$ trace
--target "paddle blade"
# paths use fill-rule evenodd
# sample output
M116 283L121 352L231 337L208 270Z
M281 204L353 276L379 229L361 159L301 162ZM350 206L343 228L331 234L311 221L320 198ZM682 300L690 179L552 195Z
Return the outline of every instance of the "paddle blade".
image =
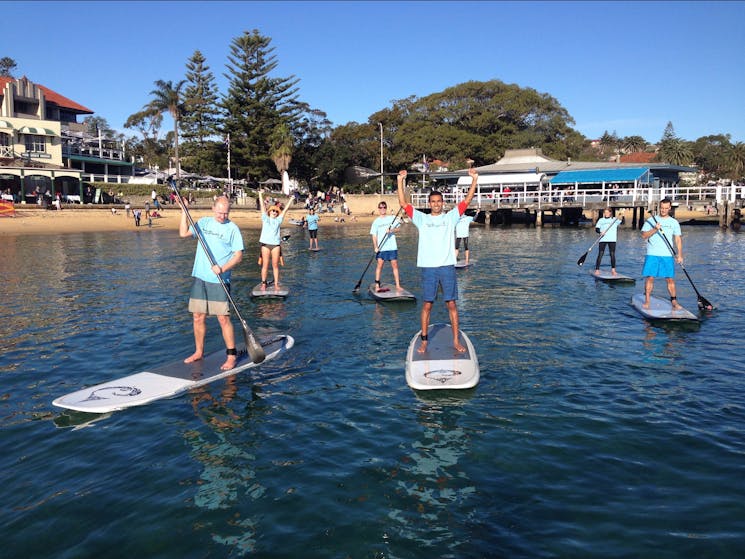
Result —
M714 307L706 298L699 294L698 297L698 307L703 310L712 310L715 308Z
M586 252L578 259L577 264L578 266L582 266L584 263L588 255L588 252Z
M244 336L247 350L252 362L257 364L263 362L266 357L265 351L261 345L249 331L247 324L243 321Z

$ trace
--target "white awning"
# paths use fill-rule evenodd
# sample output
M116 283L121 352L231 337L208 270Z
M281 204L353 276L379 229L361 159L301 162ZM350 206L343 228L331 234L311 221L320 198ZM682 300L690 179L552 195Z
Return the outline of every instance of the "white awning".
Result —
M544 173L511 173L509 174L479 174L478 179L478 184L480 188L489 187L499 188L505 186L538 186L546 176ZM458 179L457 185L460 187L466 187L470 186L472 180L470 176L463 176Z
M2 120L0 118L0 129L6 129L13 130L14 128L8 121Z
M25 134L36 135L53 136L57 136L57 134L51 130L45 128L37 127L25 126L19 129L19 133Z

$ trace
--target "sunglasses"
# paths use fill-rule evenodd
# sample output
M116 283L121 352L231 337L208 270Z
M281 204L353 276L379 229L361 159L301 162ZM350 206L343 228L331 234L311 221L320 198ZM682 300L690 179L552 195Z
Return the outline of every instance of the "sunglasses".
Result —
M378 209L387 209L387 206L378 206Z

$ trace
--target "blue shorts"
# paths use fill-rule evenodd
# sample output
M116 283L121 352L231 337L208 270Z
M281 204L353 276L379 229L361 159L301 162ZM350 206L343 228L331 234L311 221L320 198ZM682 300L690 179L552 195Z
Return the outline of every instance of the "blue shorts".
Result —
M652 277L671 278L675 277L674 260L672 256L661 256L647 255L645 259L642 274L643 277Z
M397 250L388 250L384 251L379 251L376 258L384 261L388 261L397 260Z
M443 299L446 301L452 301L457 300L457 282L455 268L454 266L443 266L432 268L421 268L421 274L423 290L423 300L426 302L432 302L436 299L438 287L441 286L443 291Z

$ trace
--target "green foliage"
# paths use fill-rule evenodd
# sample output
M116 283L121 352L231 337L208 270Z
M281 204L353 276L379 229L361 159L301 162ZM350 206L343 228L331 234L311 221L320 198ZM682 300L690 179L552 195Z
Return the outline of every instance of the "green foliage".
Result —
M292 127L297 119L300 108L296 98L298 80L293 76L286 78L278 78L270 75L277 65L276 57L272 54L275 48L270 47L271 39L260 35L256 29L234 39L231 44L227 67L229 83L227 93L221 102L226 115L223 124L224 131L231 135L231 149L234 154L239 178L247 178L254 183L277 174L271 157L272 153L271 139L275 128L283 122Z
M218 92L214 76L206 64L206 60L198 49L187 62L186 85L183 100L183 111L180 121L183 139L181 161L184 169L199 174L221 174L225 167L226 149L223 144L209 140L220 134L221 115L218 105Z
M9 77L13 77L13 71L17 68L17 64L15 60L9 57L2 57L0 60L0 76Z

